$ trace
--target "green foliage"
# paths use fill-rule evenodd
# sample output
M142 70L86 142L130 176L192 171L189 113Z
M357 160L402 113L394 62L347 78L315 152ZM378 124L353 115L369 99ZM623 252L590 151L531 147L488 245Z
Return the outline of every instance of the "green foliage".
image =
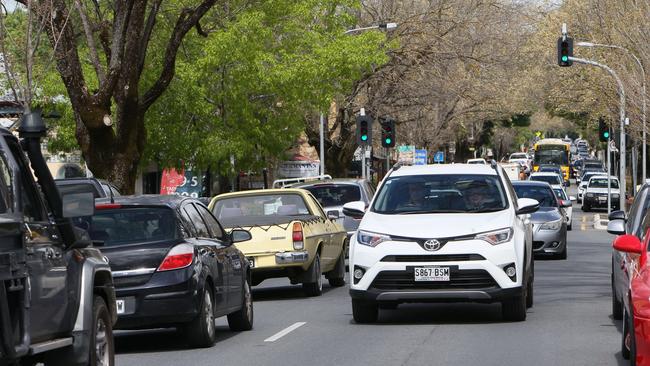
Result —
M387 61L383 33L369 32L354 36L344 35L344 31L353 24L354 17L344 9L355 9L359 2L348 0L277 0L261 2L223 24L205 40L195 34L186 39L183 57L178 60L175 79L165 95L153 106L147 116L148 142L145 160L155 161L167 166L179 166L181 161L200 168L211 167L224 171L229 169L229 156L235 155L240 170L253 169L265 165L267 158L280 157L292 144L304 128L305 118L315 111L326 110L334 97L349 90L353 82L375 67Z

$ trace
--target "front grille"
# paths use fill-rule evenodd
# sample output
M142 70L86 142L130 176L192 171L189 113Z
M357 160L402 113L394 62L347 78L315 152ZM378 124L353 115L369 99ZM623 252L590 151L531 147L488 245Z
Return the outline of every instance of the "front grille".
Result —
M372 283L370 287L375 289L384 290L416 290L425 289L429 290L440 289L485 289L498 288L499 286L489 273L484 270L461 270L454 268L450 268L450 281L438 282L414 282L414 270L411 268L404 271L383 271L378 274Z
M485 258L478 254L449 254L447 255L390 255L386 256L381 259L382 262L437 262L460 261L472 261L485 260Z
M122 277L117 277L113 279L114 285L117 288L121 288L137 286L146 284L149 280L153 274L145 274L141 275Z
M532 246L534 250L536 250L542 248L544 244L544 241L533 241L533 246Z

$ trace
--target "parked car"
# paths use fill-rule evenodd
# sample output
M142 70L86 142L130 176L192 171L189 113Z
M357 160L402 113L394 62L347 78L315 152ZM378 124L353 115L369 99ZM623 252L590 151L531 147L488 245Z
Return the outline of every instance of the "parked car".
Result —
M623 328L621 346L621 351L623 358L631 360L630 365L647 365L647 361L650 357L650 270L648 262L648 247L650 240L650 233L647 229L641 238L632 234L618 236L613 243L614 250L626 253L627 257L625 268L629 278L623 298ZM648 221L647 214L643 221ZM645 223L644 228L649 227Z
M532 231L526 215L535 211L539 205L537 201L517 198L503 170L498 166L456 164L452 165L406 166L392 170L384 179L367 211L363 202L351 202L343 206L345 214L362 220L356 235L352 237L350 249L351 294L353 317L358 324L377 321L379 307L393 308L404 302L458 301L501 302L503 318L507 320L520 321L526 320L526 308L533 306L534 263L532 259Z
M564 189L557 188L553 188L553 190L559 200L567 202L571 202L577 199L573 196L569 196ZM565 215L567 223L567 230L572 231L572 205L563 208Z
M99 199L96 203L96 213L78 225L88 230L92 239L108 259L113 273L117 298L116 302L118 318L115 328L124 329L157 328L175 326L181 330L189 344L196 347L210 347L216 340L215 318L227 315L229 327L234 331L250 330L253 325L253 306L250 285L250 266L244 255L233 244L250 240L250 233L240 229L225 233L220 224L205 206L193 198L174 195L119 196L112 201Z
M641 240L650 226L650 220L646 219L650 205L650 183L645 183L639 190L627 214L623 211L612 211L609 215L609 221L607 230L610 234L619 235L634 235ZM612 297L612 312L614 319L620 320L623 316L623 299L627 294L629 279L627 272L624 270L628 254L612 249L611 275Z
M606 176L608 175L604 172L598 171L588 171L583 174L578 186L578 192L577 201L582 204L584 194L590 178L594 176Z
M345 282L345 248L347 244L347 234L342 225L337 222L340 213L336 210L325 212L314 196L306 189L278 189L256 190L223 194L215 197L210 204L210 209L228 231L243 227L251 232L252 240L237 245L250 261L252 269L252 282L254 286L269 278L288 277L293 285L301 283L305 293L309 296L321 296L323 286L322 277L324 273L331 286L343 286Z
M561 175L553 172L535 172L530 175L529 179L530 181L545 182L549 184L554 188L564 188L564 181Z
M584 212L588 212L594 208L608 208L608 181L607 176L595 175L590 178L588 182L583 196L582 209ZM618 210L620 206L620 191L618 178L611 175L610 180L611 206L613 210Z
M536 212L531 214L530 219L533 226L533 250L536 255L551 255L559 259L567 259L567 224L563 208L571 206L571 201L564 201L557 198L550 185L546 182L524 181L512 182L518 198L528 198L533 199L539 202L539 208Z
M58 189L62 194L73 193L84 189L84 187L92 186L94 188L92 194L93 192L95 198L111 197L109 196L117 197L121 195L118 189L111 183L104 180L89 177L87 178L75 178L57 179L54 181Z
M360 179L332 179L334 180L298 184L292 187L306 189L319 201L325 212L336 211L340 212L338 222L343 225L347 233L348 239L356 232L360 221L350 217L343 215L343 205L348 202L363 201L368 206L374 195L375 190L371 183L366 180Z

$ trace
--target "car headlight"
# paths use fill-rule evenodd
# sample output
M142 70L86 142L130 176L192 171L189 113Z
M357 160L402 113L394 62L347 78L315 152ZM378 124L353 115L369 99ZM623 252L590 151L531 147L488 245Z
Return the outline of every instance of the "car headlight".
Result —
M545 223L540 226L540 230L544 230L553 231L559 230L563 220L561 218L560 220L548 222Z
M594 194L592 193L587 193L586 196L589 197L594 197Z
M357 242L360 244L372 247L375 247L383 242L391 240L390 236L382 234L370 232L366 231L358 230L357 235Z
M513 233L513 228L507 228L505 229L501 229L490 232L482 233L476 235L474 239L479 240L484 240L492 245L496 245L505 243L511 240Z
M616 193L613 193L612 195L612 199L613 198L617 199L620 198L620 194Z

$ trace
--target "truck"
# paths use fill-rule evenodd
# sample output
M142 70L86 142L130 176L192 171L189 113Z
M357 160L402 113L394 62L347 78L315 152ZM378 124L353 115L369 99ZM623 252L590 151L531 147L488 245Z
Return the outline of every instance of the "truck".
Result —
M92 246L92 241L85 231L74 226L74 218L93 215L94 211L93 186L84 191L60 195L41 152L41 139L46 135L46 128L39 110L29 110L22 113L17 137L12 131L0 127L0 325L0 365L32 365L38 363L49 365L114 365L114 348L112 328L117 318L115 294L110 267L102 253Z

